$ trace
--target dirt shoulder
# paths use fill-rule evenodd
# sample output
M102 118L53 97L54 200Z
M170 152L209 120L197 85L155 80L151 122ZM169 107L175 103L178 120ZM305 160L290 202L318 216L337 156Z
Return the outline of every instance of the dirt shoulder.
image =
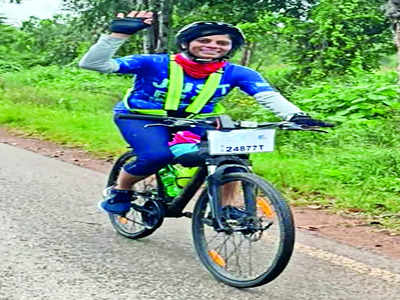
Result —
M296 229L310 232L313 234L334 239L340 242L387 256L400 259L400 235L392 235L388 232L371 225L370 222L364 219L342 216L326 211L308 207L292 207L295 217ZM31 151L50 157L100 172L106 173L111 169L112 161L97 159L81 149L64 147L53 143L35 138L13 131L9 131L0 127L0 143L4 143Z

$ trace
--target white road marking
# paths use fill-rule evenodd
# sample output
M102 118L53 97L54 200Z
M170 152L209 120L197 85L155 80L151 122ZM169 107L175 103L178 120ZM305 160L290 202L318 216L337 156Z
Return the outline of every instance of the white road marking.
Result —
M297 243L296 243L295 247L296 251L298 251L308 255L328 262L332 264L347 268L357 273L370 276L381 279L390 283L396 284L400 284L400 274L393 273L379 268L372 267L368 265L354 260L349 258L316 248Z

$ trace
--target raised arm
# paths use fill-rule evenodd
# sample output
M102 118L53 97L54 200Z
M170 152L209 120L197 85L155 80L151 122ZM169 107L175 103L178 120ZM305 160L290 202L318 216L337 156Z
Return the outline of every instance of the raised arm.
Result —
M104 73L108 73L117 72L119 69L119 65L112 58L117 51L126 40L133 34L138 31L151 25L153 13L144 11L132 11L125 17L124 13L119 13L116 19L112 21L110 26L111 34L109 35L102 35L95 45L94 44L82 58L79 63L79 67L90 70L93 70Z

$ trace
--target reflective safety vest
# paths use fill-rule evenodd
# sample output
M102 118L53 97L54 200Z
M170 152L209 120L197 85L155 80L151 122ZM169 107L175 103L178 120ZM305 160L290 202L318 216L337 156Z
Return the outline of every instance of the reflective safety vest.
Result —
M174 111L178 110L180 104L184 81L184 74L183 69L175 60L175 56L171 54L169 64L169 76L167 93L164 105L164 109L137 109L129 107L128 99L130 92L129 90L124 99L125 107L131 110L129 111L147 114L162 115L167 115L167 111ZM186 113L189 113L195 116L203 117L222 114L225 111L221 104L216 104L213 112L206 114L198 114L200 112L215 93L220 83L223 74L223 70L222 68L213 73L208 77L198 95L192 98L192 101L185 110Z

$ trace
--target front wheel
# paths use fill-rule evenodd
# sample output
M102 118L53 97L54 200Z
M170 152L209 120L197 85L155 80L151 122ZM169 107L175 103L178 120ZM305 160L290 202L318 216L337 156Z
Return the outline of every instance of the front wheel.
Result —
M215 278L229 285L240 288L256 287L267 283L276 278L286 267L293 252L295 236L293 217L289 207L278 191L263 179L253 174L245 173L231 173L223 176L218 188L222 206L227 205L233 206L245 212L248 216L240 220L224 220L227 230L216 230L216 223L212 215L208 193L204 191L197 202L193 213L192 228L193 240L196 251L202 263ZM254 207L253 212L249 212L249 207Z
M132 239L139 239L150 235L159 227L160 227L163 220L164 212L164 208L161 203L153 200L159 195L159 183L155 175L151 175L145 179L135 184L133 189L138 193L134 197L133 202L136 206L145 208L149 213L138 211L131 207L130 211L123 216L115 214L109 213L110 220L113 227L117 232L125 237ZM126 152L117 160L113 166L108 179L107 187L111 187L115 185L119 175L124 165L132 163L136 160L136 156L134 152Z

